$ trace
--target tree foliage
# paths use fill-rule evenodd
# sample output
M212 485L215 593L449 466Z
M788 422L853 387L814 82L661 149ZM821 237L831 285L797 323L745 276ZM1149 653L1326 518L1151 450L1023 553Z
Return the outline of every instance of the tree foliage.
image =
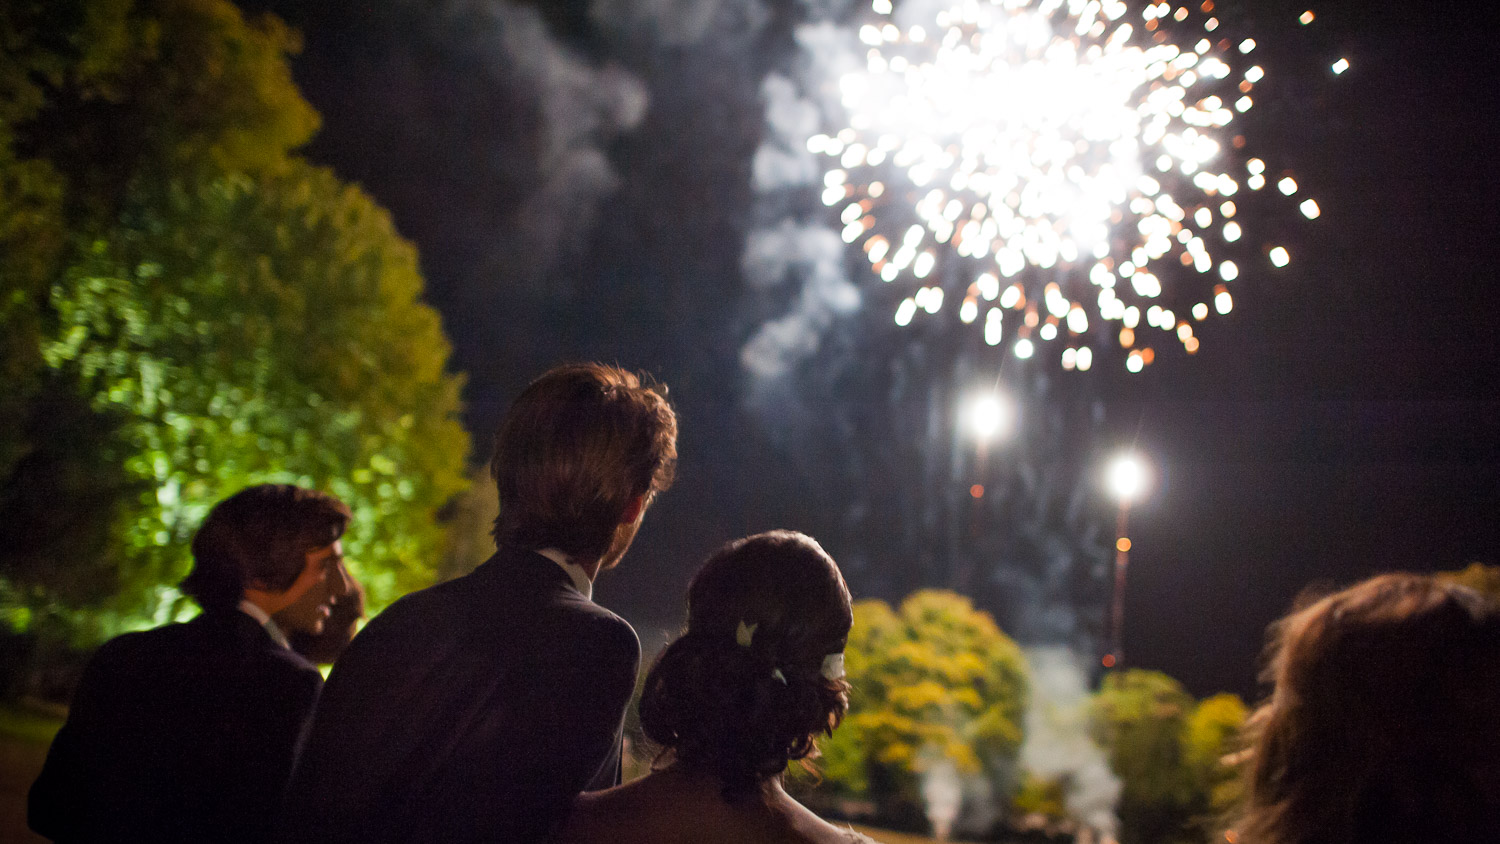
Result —
M919 774L940 759L950 760L961 773L1003 782L1011 771L1023 737L1022 726L1027 696L1027 667L1019 647L998 628L990 616L975 609L967 598L946 591L926 590L912 594L895 610L881 601L861 601L854 606L854 624L846 653L847 674L853 687L850 712L839 731L824 746L824 777L844 795L868 797L887 808L893 804L920 804Z
M1119 816L1122 844L1160 844L1207 841L1215 821L1235 797L1234 771L1223 759L1236 748L1239 731L1247 714L1245 705L1234 695L1217 695L1198 703L1176 680L1160 672L1134 669L1107 674L1093 703L1096 738L1109 752L1111 766L1122 782Z
M315 130L318 118L293 85L286 59L297 39L272 17L247 22L228 0L50 0L6 5L0 16L7 52L0 70L0 243L37 243L28 253L0 252L5 336L0 366L26 388L0 408L0 605L14 628L46 618L67 623L84 641L177 615L186 609L174 586L191 564L186 544L210 505L248 483L283 480L326 489L352 505L356 519L345 546L375 609L434 578L444 544L434 513L467 483L462 472L469 441L456 420L460 380L444 371L450 350L435 312L425 305L415 251L371 197L290 153Z

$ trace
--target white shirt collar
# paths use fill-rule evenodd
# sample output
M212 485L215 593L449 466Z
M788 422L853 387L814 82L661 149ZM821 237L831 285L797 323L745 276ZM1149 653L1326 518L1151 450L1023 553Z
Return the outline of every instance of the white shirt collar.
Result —
M273 619L260 607L248 599L242 599L238 606L240 610L254 619L263 627L273 640L283 647L290 648L290 644L285 635L275 623Z
M555 548L537 549L537 552L555 563L566 573L577 590L587 599L592 600L592 582L581 567L570 562L566 554Z

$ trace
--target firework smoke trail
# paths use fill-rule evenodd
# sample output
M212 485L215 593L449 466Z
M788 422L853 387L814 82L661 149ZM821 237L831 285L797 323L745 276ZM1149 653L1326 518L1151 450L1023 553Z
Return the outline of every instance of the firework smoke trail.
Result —
M1285 247L1265 243L1256 257L1248 239L1246 195L1261 192L1273 178L1280 193L1293 198L1300 188L1289 173L1272 176L1264 160L1238 155L1246 140L1229 127L1255 104L1251 94L1265 71L1253 62L1254 40L1226 38L1211 1L1193 7L1156 3L1137 8L1117 0L907 0L874 0L857 33L861 67L835 78L846 125L809 136L807 149L825 159L822 202L839 210L843 241L859 244L871 271L884 282L918 287L897 304L894 321L903 327L957 298L960 321L982 325L984 341L1025 359L1055 342L1063 369L1089 370L1098 351L1122 347L1128 371L1139 372L1156 358L1153 344L1165 338L1194 354L1200 345L1193 324L1233 308L1229 285L1246 273L1289 263ZM1315 200L1303 198L1299 207L1309 219L1320 214Z

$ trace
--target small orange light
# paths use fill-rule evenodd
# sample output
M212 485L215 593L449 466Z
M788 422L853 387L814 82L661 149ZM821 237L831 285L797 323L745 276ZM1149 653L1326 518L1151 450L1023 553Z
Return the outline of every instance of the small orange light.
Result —
M1121 552L1128 552L1132 546L1131 540L1127 537L1120 537L1116 543L1117 550Z
M1113 654L1106 654L1101 661L1102 665L1106 668L1112 668L1115 664L1116 660Z
M982 498L985 492L983 485L979 484L973 484L969 491L971 496L976 499Z

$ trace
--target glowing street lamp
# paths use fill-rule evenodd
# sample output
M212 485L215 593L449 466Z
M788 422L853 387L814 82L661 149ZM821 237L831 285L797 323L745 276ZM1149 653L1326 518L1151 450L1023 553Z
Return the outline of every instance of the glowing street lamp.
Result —
M1125 508L1144 491L1147 480L1146 466L1140 457L1132 453L1125 453L1114 458L1109 465L1107 480L1110 491Z
M1106 486L1118 502L1116 538L1115 573L1112 604L1110 646L1102 661L1105 668L1119 667L1123 661L1122 630L1123 626L1125 582L1128 563L1128 554L1132 543L1127 534L1129 506L1141 497L1149 485L1149 470L1143 458L1133 453L1127 452L1117 456L1110 461L1106 471Z
M966 425L971 433L982 442L988 442L999 436L1008 435L1011 431L1014 423L1015 411L1014 407L1007 397L995 392L989 392L971 399L964 414Z

